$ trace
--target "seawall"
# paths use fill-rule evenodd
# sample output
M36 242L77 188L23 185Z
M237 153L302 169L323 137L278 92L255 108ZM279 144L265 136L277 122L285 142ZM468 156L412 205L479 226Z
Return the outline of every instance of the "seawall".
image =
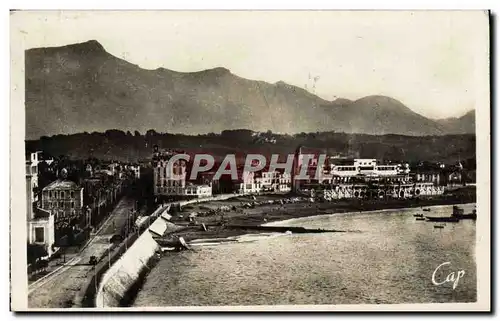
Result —
M223 200L240 195L229 194L201 199L196 199L166 204L159 207L153 214L154 221L133 243L124 254L116 260L109 269L103 273L102 277L97 276L100 280L90 281L90 285L98 282L99 285L94 296L93 305L98 308L120 307L124 302L130 302L129 293L136 286L137 282L152 265L151 264L160 248L152 236L160 236L167 232L176 228L175 224L168 221L170 217L167 213L172 205L177 204L183 206L195 203Z

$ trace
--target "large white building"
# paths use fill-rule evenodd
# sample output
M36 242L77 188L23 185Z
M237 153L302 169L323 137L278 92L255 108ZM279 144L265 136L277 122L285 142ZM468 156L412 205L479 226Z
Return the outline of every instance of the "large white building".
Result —
M55 216L56 222L62 221L70 219L79 218L87 213L83 213L83 187L81 187L72 181L65 179L57 179L45 187L42 192L42 208L51 211ZM90 218L87 218L83 225L90 225Z
M35 153L30 153L26 162L26 186L27 200L27 240L29 244L35 244L42 245L49 256L53 255L55 239L55 227L54 216L52 212L38 207L38 176L39 152Z
M328 200L346 198L381 198L386 197L403 198L438 195L443 193L444 189L436 184L435 180L428 181L420 177L417 181L411 178L409 164L381 164L375 159L341 159L335 158L328 161L326 166L319 170L320 175L312 180L293 180L294 191L322 197ZM294 177L298 174L304 158L299 147L296 153L296 161L293 169ZM317 168L317 163L313 159L308 168L309 175L315 175Z
M185 188L184 192L184 196L189 196L199 198L211 197L212 195L212 186L210 185L204 185L188 184Z
M187 163L183 160L179 160L173 163L172 166L168 166L169 160L178 152L172 151L161 151L155 150L152 161L154 185L154 194L158 196L185 196L186 180L186 169Z
M250 194L268 192L289 192L291 189L291 178L290 174L286 173L282 173L278 171L271 172L267 171L263 171L259 172L243 172L240 180L235 183L235 189L236 193L241 194Z
M34 153L30 153L27 155L26 166L26 182L27 206L27 217L28 221L33 217L34 213L34 209L37 205L38 199L38 169L39 159L38 161L39 151Z
M377 159L353 159L352 164L340 165L334 164L330 164L330 172L333 176L346 177L364 176L373 177L388 177L402 175L406 175L410 173L410 170L408 164L378 164Z
M261 178L257 179L255 173L253 172L242 172L241 175L241 179L235 182L235 188L236 193L241 194L248 194L257 193L261 192L262 188L262 180Z
M153 169L153 175L154 193L156 196L177 197L191 197L202 198L212 196L212 188L211 184L187 184L186 180L187 176L187 162L184 160L177 160L169 167L169 161L173 156L183 152L171 151L160 151L156 149L153 155L152 163Z
M265 171L261 173L260 177L254 178L260 187L259 191L266 192L289 192L291 189L291 175L288 173L282 173L277 170L273 172Z

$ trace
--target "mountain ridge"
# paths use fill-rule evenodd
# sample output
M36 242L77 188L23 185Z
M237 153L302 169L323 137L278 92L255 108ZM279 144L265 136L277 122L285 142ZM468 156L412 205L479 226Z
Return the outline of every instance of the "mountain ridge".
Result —
M28 139L57 134L68 134L87 131L103 131L112 128L145 132L149 129L190 134L200 134L231 129L246 128L257 131L268 131L288 133L325 131L372 134L437 135L457 132L470 131L472 127L464 123L471 118L460 121L434 121L416 113L399 101L390 97L373 95L354 100L338 98L330 102L302 88L279 81L273 84L268 82L248 79L235 75L224 66L192 72L180 72L164 68L148 70L109 54L99 42L91 40L86 42L58 47L36 48L26 50L26 135Z

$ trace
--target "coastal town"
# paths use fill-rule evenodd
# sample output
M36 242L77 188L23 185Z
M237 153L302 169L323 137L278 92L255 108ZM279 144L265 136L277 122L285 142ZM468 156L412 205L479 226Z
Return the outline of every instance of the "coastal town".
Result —
M10 309L17 312L46 311L90 312L99 311L329 311L484 310L489 303L490 177L489 47L491 12L485 11L308 11L128 11L14 10L10 13L12 86L10 140Z
M26 152L28 277L33 297L40 296L56 275L71 275L71 258L87 266L87 271L81 275L81 279L90 278L98 263L109 261L111 252L125 243L132 242L129 237L147 229L155 230L153 222L159 215L174 223L178 232L188 241L201 237L238 235L244 231L268 222L286 218L321 214L326 209L335 209L339 212L355 209L362 210L457 202L456 191L468 190L469 200L474 199L475 168L465 168L460 161L452 164L421 162L413 168L407 163L384 160L352 158L330 155L319 166L317 156L304 157L309 151L300 145L292 158L292 171L288 174L285 167L270 171L268 166L257 171L245 172L243 164L238 165L236 179L229 174L217 175L212 169L192 175L194 162L178 160L171 164L167 161L184 151L154 147L150 159L140 163L122 163L95 159L71 160L66 157L52 158L42 151ZM168 238L164 230L155 234L159 242ZM300 171L313 174L307 179L296 179ZM65 292L63 305L76 304ZM258 211L254 209L263 205L269 206ZM295 208L285 208L286 204L293 204ZM228 224L225 229L221 229L221 223ZM119 257L115 252L113 261Z

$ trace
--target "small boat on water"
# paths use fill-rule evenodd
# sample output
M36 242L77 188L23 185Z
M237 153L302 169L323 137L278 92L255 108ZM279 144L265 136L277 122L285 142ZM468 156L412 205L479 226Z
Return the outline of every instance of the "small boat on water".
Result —
M434 228L440 228L441 229L445 227L445 225L443 224L439 225L434 225Z
M427 219L424 217L417 217L416 220L419 221L424 221Z
M424 208L423 211L430 212L430 209L428 208Z
M432 222L459 222L460 219L455 217L434 217L426 216L427 221Z
M472 213L466 214L464 214L464 209L460 208L457 206L453 206L453 210L452 217L454 217L460 219L469 219L476 220L477 218L477 213L475 208Z
M422 214L414 214L413 216L418 218L419 217L424 217L424 215Z

